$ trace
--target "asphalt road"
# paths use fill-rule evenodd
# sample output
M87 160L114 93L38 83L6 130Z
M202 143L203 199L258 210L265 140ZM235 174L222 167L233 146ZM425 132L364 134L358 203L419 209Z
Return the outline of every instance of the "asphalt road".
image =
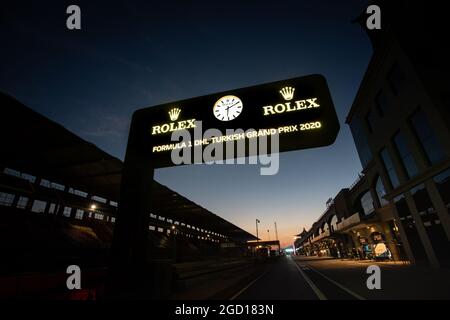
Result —
M265 273L262 274L235 293L231 300L328 300L344 300L365 299L349 289L343 286L312 267L295 260L288 256L278 258L270 264Z

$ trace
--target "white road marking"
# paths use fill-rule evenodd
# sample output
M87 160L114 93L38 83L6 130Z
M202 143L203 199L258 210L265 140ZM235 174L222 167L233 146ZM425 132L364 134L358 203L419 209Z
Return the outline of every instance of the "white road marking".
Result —
M230 301L235 299L239 296L245 291L249 288L256 282L268 273L268 271L267 271L255 279L242 289L234 295L229 299Z
M330 278L319 271L309 266L309 269L315 272L338 287L354 297L359 300L365 300L367 299L363 297L354 292L347 288Z
M320 291L320 290L312 281L303 271L301 267L294 261L293 262L298 270L299 272L311 288L320 300L327 300L326 296Z

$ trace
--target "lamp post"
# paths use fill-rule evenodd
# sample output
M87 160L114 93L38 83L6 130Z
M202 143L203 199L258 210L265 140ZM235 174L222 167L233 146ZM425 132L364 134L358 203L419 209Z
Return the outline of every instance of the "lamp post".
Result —
M171 228L172 229L173 241L173 255L174 263L176 263L176 253L177 249L176 247L177 243L176 238L176 228L173 224Z
M280 239L278 239L277 224L278 223L274 222L275 232L275 240L277 241ZM281 250L280 243L278 243L278 252L282 251Z
M275 240L278 240L277 225L276 221L275 223L274 221L275 231Z
M257 242L259 242L258 229L258 223L260 223L260 220L256 219L256 232Z

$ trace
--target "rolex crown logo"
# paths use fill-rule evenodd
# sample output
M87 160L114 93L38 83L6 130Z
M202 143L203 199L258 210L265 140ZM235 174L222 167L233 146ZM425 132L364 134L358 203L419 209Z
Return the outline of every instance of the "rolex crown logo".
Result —
M181 109L177 108L174 108L169 111L170 120L172 121L176 121L178 118L181 112Z
M290 87L286 87L279 91L280 93L286 101L289 101L293 99L294 95L295 88Z

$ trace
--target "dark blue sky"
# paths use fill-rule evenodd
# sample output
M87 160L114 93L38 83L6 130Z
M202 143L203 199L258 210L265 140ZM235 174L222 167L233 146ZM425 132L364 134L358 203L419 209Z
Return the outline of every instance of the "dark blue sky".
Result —
M273 221L277 221L279 234L285 244L291 242L294 234L311 225L324 209L326 200L354 181L361 168L349 130L344 122L371 55L370 42L360 27L350 22L366 7L363 0L329 1L245 1L179 1L124 1L117 5L110 1L16 1L14 5L2 5L0 19L0 90L14 96L24 103L113 155L123 159L131 114L136 109L200 95L320 72L327 78L342 127L336 143L331 147L281 154L280 173L274 176L262 177L257 166L215 166L199 165L157 170L156 179L207 208L253 233L255 217L261 219L261 230L269 229L273 238ZM66 30L66 6L78 3L82 12L82 31Z

